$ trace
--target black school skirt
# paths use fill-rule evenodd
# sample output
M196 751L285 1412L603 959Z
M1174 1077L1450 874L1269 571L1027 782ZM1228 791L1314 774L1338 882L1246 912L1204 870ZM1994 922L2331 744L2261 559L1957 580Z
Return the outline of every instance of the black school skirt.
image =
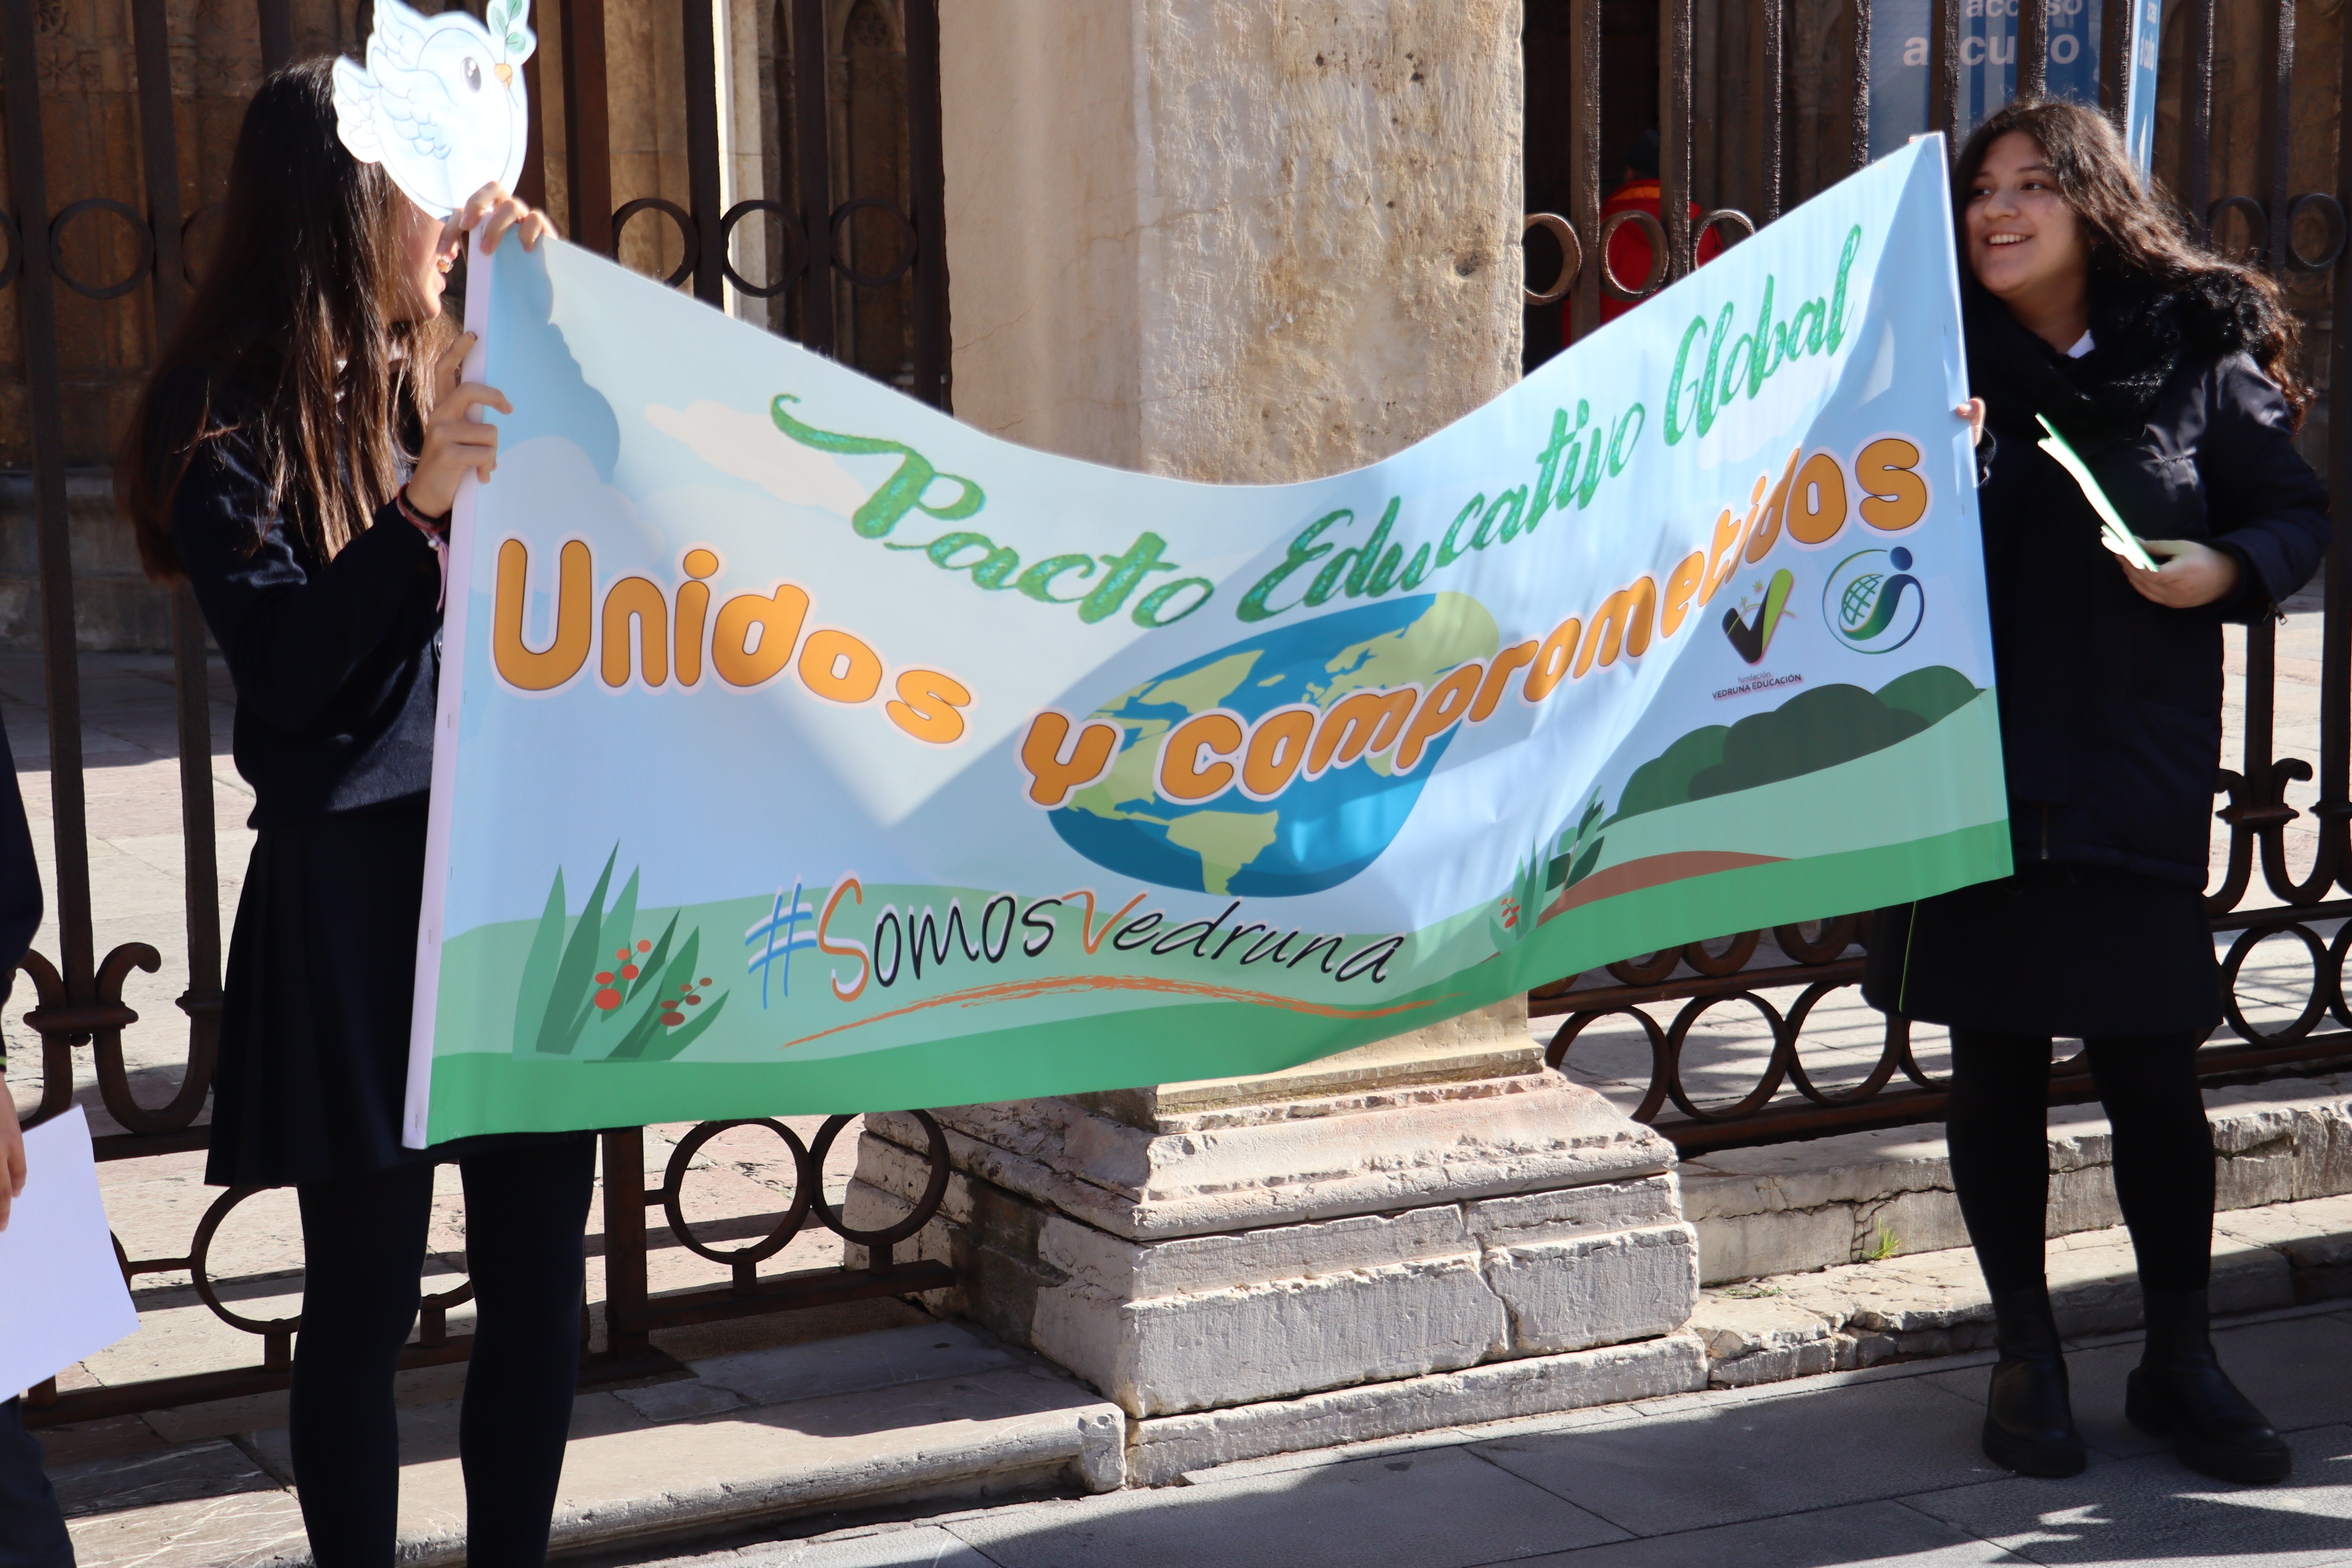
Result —
M2223 1020L2221 980L2200 892L2187 886L2099 867L2042 862L2025 865L2015 875L1880 912L1874 921L1864 991L1871 1005L1919 1021L1986 1031L2074 1038L2115 1038L2180 1034L2207 1035Z
M370 1173L429 1156L400 1146L426 829L425 804L419 799L260 830L248 865L227 956L206 1181L216 1185L277 1185Z

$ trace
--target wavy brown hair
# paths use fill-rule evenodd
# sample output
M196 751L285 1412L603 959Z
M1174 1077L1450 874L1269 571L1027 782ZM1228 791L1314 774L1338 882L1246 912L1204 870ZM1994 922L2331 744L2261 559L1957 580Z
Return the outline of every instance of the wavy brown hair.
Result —
M2315 395L2296 373L2301 328L2266 272L2221 258L2192 238L2175 204L2141 179L2115 125L2102 113L2074 102L2038 97L2015 100L1984 120L1958 153L1953 190L1958 227L1965 254L1965 215L1969 188L1993 142L2012 132L2026 134L2040 149L2067 202L2091 237L2091 281L2095 289L2121 286L2197 291L2221 302L2244 339L2243 349L2282 390L2299 425Z
M451 331L437 320L413 327L397 319L407 288L399 261L404 198L379 164L359 163L339 138L329 57L283 68L264 81L247 110L233 155L220 237L177 329L161 353L119 449L114 479L118 508L131 521L146 574L160 581L185 576L170 529L173 497L194 456L207 443L233 437L246 447L268 486L264 515L253 519L255 549L274 520L321 559L335 555L394 493L405 456L401 434L418 428L429 399L432 351Z

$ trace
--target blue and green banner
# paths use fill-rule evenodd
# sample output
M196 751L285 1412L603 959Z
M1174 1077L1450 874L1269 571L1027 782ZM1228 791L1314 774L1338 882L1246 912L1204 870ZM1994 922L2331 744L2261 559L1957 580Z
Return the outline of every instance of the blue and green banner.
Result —
M467 304L484 379L511 398L495 479L462 496L452 548L407 1135L415 1145L482 1131L965 1103L1272 1070L1425 1025L1608 961L1730 931L1826 917L2005 874L2008 847L1969 445L1942 144L1926 142L1866 169L1572 348L1480 410L1379 464L1305 484L1226 488L1107 468L1014 446L583 251L559 244L476 258Z

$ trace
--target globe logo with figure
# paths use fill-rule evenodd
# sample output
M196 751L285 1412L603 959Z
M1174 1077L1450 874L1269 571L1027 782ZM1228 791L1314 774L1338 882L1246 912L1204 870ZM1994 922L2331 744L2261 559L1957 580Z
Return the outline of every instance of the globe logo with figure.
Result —
M1889 550L1870 549L1850 555L1830 573L1823 593L1823 618L1834 637L1852 650L1871 654L1887 654L1904 646L1916 634L1924 616L1924 588L1910 572L1914 559L1910 550L1899 546Z
M1071 848L1110 871L1170 887L1234 897L1298 896L1337 887L1370 865L1395 838L1458 728L1434 738L1409 772L1396 773L1385 751L1297 780L1275 798L1259 802L1234 792L1194 805L1171 801L1153 784L1162 742L1170 731L1192 715L1223 710L1251 722L1274 709L1303 705L1324 710L1351 692L1428 686L1463 663L1494 658L1500 637L1491 614L1467 595L1438 592L1374 604L1265 631L1172 668L1121 694L1092 716L1121 727L1120 748L1108 773L1049 815L1054 828Z

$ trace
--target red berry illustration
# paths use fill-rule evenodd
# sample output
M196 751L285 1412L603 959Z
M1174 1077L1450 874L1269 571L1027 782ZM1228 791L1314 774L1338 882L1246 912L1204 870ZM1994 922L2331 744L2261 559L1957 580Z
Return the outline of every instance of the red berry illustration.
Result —
M614 977L613 973L609 972L601 972L596 974L595 979L596 984L601 986L608 986L613 983Z
M653 943L648 940L640 939L636 944L636 951L643 952L650 952Z
M625 947L616 951L615 957L617 961L625 961L629 955L628 949Z
M598 991L593 997L593 1004L598 1009L608 1012L619 1006L623 999L620 991L608 987Z
M635 980L641 972L638 966L634 963L623 964L618 973L624 980Z
M662 1013L660 1021L666 1026L674 1027L685 1022L682 1015L673 1011Z

